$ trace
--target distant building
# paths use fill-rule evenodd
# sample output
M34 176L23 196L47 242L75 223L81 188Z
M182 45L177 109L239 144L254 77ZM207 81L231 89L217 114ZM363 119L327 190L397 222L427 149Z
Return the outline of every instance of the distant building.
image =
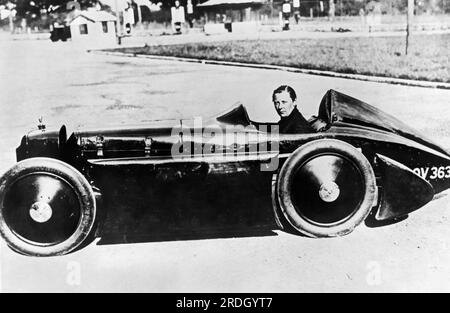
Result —
M102 11L81 11L77 16L73 18L69 25L71 33L72 41L76 43L98 46L112 45L116 43L116 32L115 25L116 17L108 12Z
M221 16L219 19L218 15L225 15L227 20L234 22L241 22L260 21L260 15L259 10L265 1L263 0L209 0L196 6L204 12L205 16L209 22L221 22Z
M122 20L121 22L123 25L130 24L131 26L139 22L143 22L143 15L149 15L151 11L159 11L162 4L161 3L157 4L152 3L150 0L98 0L103 4L109 6L113 12L119 12L119 15L122 15L123 22Z
M253 32L257 30L261 20L261 14L260 10L262 6L266 1L264 0L209 0L197 6L203 13L206 22L205 27L205 33L217 33L229 31L232 32Z

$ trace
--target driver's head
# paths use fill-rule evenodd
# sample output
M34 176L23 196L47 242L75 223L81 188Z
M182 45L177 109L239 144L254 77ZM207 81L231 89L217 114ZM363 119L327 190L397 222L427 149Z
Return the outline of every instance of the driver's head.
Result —
M286 85L282 85L274 90L272 96L273 103L276 110L280 117L286 117L290 115L295 107L297 103L296 104L297 97L295 92L292 87Z

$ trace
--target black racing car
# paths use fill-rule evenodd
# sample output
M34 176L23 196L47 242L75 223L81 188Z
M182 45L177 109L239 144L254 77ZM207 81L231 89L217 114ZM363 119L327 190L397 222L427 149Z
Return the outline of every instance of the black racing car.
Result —
M201 234L253 228L273 229L278 228L312 237L328 237L346 235L363 221L378 225L401 219L432 200L434 195L450 187L450 154L393 117L363 102L330 89L320 103L318 115L309 120L316 132L305 134L278 134L276 124L255 122L249 119L245 107L239 104L225 113L205 121L187 120L158 121L143 125L105 129L83 129L68 133L64 125L57 131L48 131L44 125L23 137L17 152L17 163L0 178L0 232L10 247L22 254L38 256L63 255L83 246L93 238L114 234L131 235L141 233L157 236L164 234Z

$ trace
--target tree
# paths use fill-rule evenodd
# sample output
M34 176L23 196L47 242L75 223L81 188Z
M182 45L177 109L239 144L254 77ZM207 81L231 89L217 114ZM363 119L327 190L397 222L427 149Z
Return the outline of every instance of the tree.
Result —
M72 0L8 0L13 3L16 4L17 16L21 18L38 18L42 15L51 13L54 9L59 8L63 8ZM90 7L96 4L98 0L78 0L82 8ZM0 0L1 1L7 1L5 0Z

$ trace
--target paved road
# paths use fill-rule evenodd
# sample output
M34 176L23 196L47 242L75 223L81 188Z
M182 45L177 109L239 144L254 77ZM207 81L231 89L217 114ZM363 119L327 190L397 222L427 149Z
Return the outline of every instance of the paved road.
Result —
M400 223L375 229L362 226L344 238L317 240L299 237L277 231L269 236L107 245L92 244L83 250L63 257L41 259L25 257L13 253L1 241L0 286L2 291L141 291L164 292L264 291L273 292L332 291L450 291L450 207L448 195L444 195ZM210 115L238 101L246 105L252 118L256 120L276 120L270 99L271 91L280 84L290 84L299 92L303 111L309 116L316 113L318 104L325 91L332 88L362 99L402 119L446 147L450 147L449 119L450 113L449 99L450 91L388 85L274 71L157 61L87 54L68 43L54 43L43 41L1 41L0 49L0 172L14 164L14 149L25 132L37 123L37 118L42 115L47 124L57 126L65 122L71 130L81 124L106 125L181 116Z

